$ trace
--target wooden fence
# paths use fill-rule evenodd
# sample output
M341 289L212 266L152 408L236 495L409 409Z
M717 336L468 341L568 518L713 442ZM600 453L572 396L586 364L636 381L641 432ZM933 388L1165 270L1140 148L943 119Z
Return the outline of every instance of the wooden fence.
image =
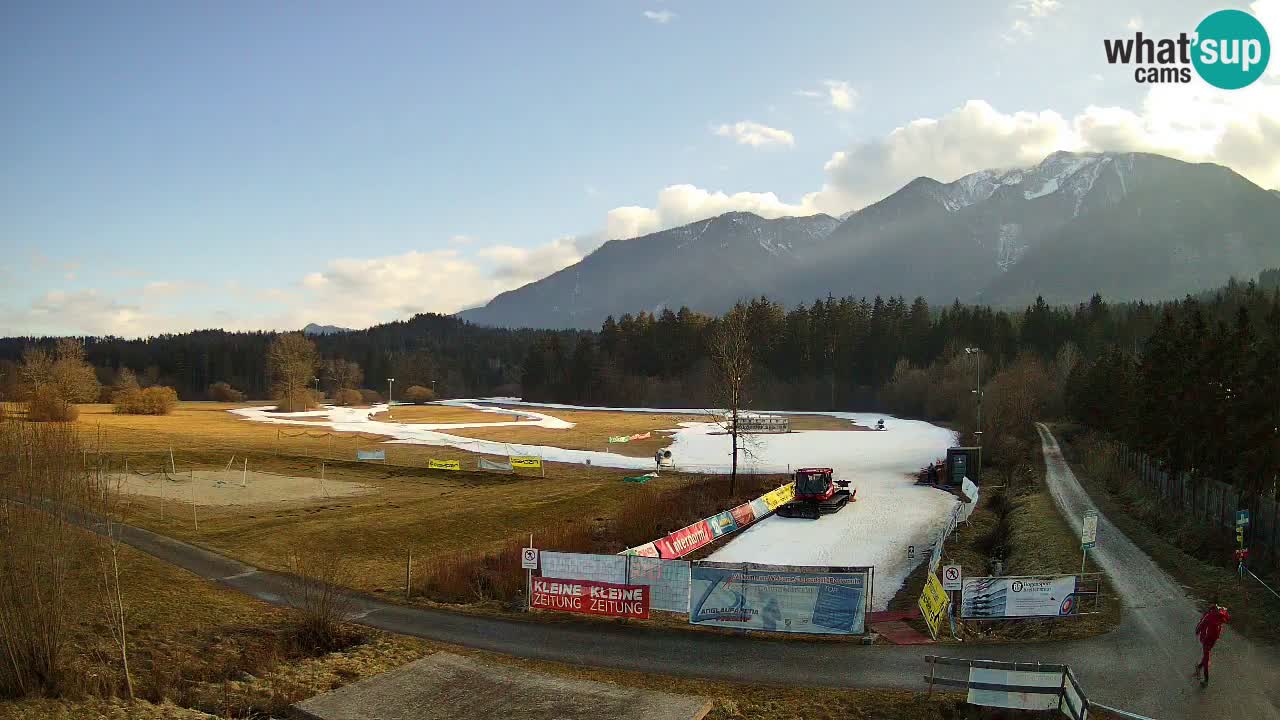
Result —
M1118 449L1118 457L1125 468L1134 473L1169 507L1198 524L1219 531L1233 543L1237 510L1249 510L1250 522L1245 531L1245 544L1250 550L1250 565L1257 567L1280 567L1280 504L1275 497L1242 497L1243 493L1232 485L1209 479L1194 479L1187 473L1173 476L1148 457L1120 445Z

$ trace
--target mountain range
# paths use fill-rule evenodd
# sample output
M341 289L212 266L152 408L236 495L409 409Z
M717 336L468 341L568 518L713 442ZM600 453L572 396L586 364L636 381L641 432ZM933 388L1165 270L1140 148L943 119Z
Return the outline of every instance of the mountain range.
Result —
M535 282L497 296L485 306L464 311L459 316L477 324L511 327L597 328L606 316L686 306L704 312L720 313L741 299L764 295L790 306L830 295L925 297L930 303L971 302L1017 307L1042 296L1050 303L1078 303L1097 292L1110 300L1169 299L1224 284L1230 277L1254 277L1261 268L1280 266L1280 193L1263 189L1219 164L1191 164L1150 153L1055 153L1030 168L980 171L948 183L921 176L879 202L839 218L823 215L769 219L738 211L632 239L609 241L579 262Z

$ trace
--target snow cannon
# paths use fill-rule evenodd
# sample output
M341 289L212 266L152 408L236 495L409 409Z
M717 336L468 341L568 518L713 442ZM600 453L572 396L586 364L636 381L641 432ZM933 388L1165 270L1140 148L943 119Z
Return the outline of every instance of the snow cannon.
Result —
M673 457L671 451L668 449L662 449L655 452L655 462L657 467L671 467L673 464Z
M849 490L850 480L834 480L833 468L801 468L794 472L795 493L794 500L776 509L776 514L783 517L817 519L822 515L835 513L844 508L850 500L855 500L856 490Z

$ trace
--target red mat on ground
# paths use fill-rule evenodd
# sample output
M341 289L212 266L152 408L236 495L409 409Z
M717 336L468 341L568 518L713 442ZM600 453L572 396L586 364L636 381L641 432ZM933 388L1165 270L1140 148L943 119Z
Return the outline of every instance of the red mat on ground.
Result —
M928 636L919 632L901 620L890 620L872 624L872 629L887 641L896 645L913 645L934 644L933 640Z

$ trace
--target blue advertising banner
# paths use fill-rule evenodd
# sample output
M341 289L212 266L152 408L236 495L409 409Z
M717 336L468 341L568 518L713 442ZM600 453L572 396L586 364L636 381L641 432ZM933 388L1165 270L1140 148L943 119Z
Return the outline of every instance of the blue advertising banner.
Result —
M706 520L711 527L713 536L718 538L724 535L732 533L738 529L735 519L729 511L724 511Z
M385 450L361 450L357 449L357 460L385 460Z
M690 623L699 625L782 632L822 634L862 634L865 630L866 601L870 582L870 569L785 566L702 562L691 567L690 605Z

